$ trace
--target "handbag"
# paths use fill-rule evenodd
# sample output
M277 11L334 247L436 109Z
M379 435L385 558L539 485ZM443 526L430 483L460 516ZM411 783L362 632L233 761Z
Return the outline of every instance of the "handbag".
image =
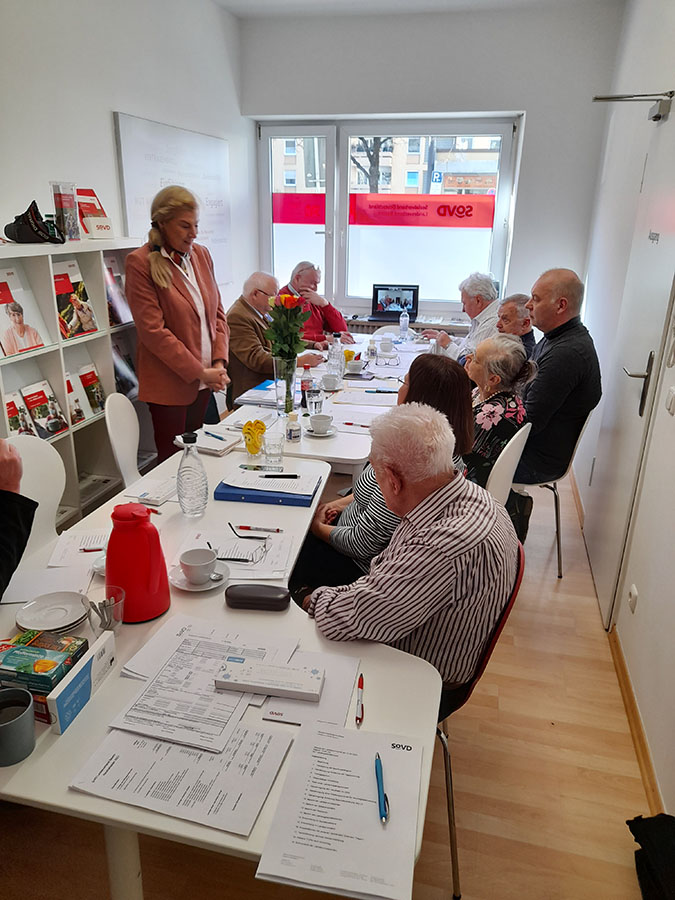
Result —
M19 243L46 243L61 244L65 243L65 236L55 223L46 223L39 211L36 201L32 201L28 208L24 213L17 215L12 223L7 224L4 228L5 235L12 241Z

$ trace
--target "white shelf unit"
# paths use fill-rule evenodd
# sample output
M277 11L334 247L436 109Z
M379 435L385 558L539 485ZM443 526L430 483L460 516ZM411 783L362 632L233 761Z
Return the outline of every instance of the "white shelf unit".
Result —
M0 269L20 263L46 326L47 334L42 336L48 346L7 357L0 357L0 392L2 403L0 418L0 438L10 434L6 403L6 394L43 379L49 382L65 416L69 422L65 375L68 371L76 380L78 369L90 361L94 363L106 396L116 390L111 337L122 338L128 346L130 355L135 356L135 326L131 323L110 327L106 297L103 254L115 251L122 266L127 253L141 245L139 239L122 238L108 241L83 240L59 245L40 244L0 245ZM66 485L57 516L58 529L68 526L116 492L122 484L107 434L104 415L100 412L50 439L63 460L66 472ZM53 276L53 259L76 259L98 324L97 332L65 340L59 328ZM135 403L141 424L139 460L142 469L151 466L155 456L150 418L145 404Z

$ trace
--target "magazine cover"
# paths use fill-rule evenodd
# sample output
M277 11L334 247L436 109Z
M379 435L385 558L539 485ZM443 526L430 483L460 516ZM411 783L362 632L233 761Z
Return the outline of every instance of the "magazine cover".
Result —
M101 202L93 189L77 187L76 191L76 195L79 223L85 235L90 235L85 222L85 218L107 218L107 215L103 207Z
M80 240L80 235L75 190L75 185L70 182L57 182L51 181L51 186L55 211L55 221L68 241L75 240Z
M6 407L9 424L9 430L10 436L14 434L24 434L36 436L36 432L22 396L19 392L6 392Z
M4 355L9 356L39 348L51 342L43 319L36 301L20 265L0 268L0 343Z
M89 405L93 414L103 412L105 407L105 394L102 387L95 365L92 363L79 368L79 380L88 400Z
M71 424L74 425L93 416L93 412L81 384L80 380L73 381L72 376L67 371L65 375L67 391L67 400L68 408Z
M34 427L38 436L44 439L52 437L68 429L68 425L49 382L45 380L22 388L21 392L23 399L32 419Z
M116 386L116 390L133 400L138 396L138 380L131 357L124 346L113 341L112 344L112 353Z
M91 304L76 260L53 260L54 280L60 329L63 337L67 339L94 332L98 330L94 312Z
M132 315L124 291L124 282L116 254L104 254L104 268L108 309L109 324L113 326L127 323L132 321Z

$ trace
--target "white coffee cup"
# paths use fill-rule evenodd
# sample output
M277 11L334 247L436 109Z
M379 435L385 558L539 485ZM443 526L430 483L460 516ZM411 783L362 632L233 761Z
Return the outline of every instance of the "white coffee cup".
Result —
M317 414L310 416L310 423L313 431L318 434L325 434L329 431L333 418L332 416L325 414Z
M349 373L355 374L359 374L363 369L364 365L364 361L361 359L355 359L347 362L346 367Z
M187 581L193 584L197 585L206 583L215 569L217 556L214 550L206 548L195 548L182 553L179 560L181 569Z
M389 353L393 352L393 343L390 337L383 337L380 342L380 348L381 352L385 353Z
M339 390L341 378L337 374L333 373L324 373L322 380L322 386L324 390L330 391Z

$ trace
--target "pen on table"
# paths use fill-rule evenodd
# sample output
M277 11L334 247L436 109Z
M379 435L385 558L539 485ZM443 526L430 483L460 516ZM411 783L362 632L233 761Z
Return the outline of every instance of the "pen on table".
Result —
M355 719L357 727L360 727L363 721L364 713L363 694L364 681L362 672L359 676L357 687L357 699Z
M399 392L395 390L385 389L367 389L363 392L367 393L382 394L395 394Z
M351 426L360 427L365 429L369 429L370 426L365 424L350 422L344 422L343 424L347 426Z
M387 796L384 789L382 763L379 753L375 754L375 771L378 799L378 810L381 821L384 825L388 821L389 815L389 804Z
M105 549L105 547L80 547L78 552L86 552L84 553L93 552L103 552Z
M213 433L208 431L204 431L204 434L213 438L221 441L225 441L226 439L224 436Z
M243 540L247 540L266 541L267 539L266 537L243 535L239 535L232 524L233 523L227 522L228 526L238 539Z
M298 479L299 475L295 473L281 473L277 474L266 474L258 475L259 478L267 479L268 478L294 479Z
M273 533L282 533L284 529L277 528L273 528L263 527L248 525L237 525L236 528L240 530L249 531L255 531Z

